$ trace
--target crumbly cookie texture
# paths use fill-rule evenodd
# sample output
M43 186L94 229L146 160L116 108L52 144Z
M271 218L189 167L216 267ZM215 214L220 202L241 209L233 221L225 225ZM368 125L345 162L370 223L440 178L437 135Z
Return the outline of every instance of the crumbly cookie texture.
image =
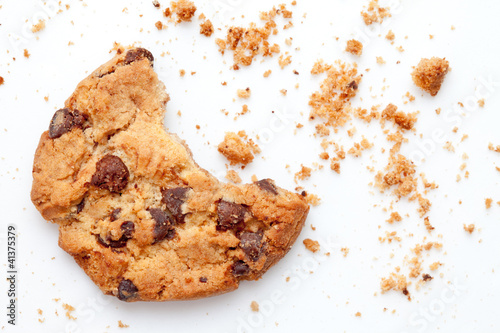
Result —
M241 280L255 280L286 254L300 233L309 209L304 197L277 187L271 179L264 179L250 184L238 185L222 183L196 164L187 145L175 135L165 132L163 124L165 106L169 98L153 69L154 58L150 52L141 48L135 48L116 56L81 82L63 108L54 114L48 130L42 134L35 156L33 170L32 201L44 218L59 224L59 245L71 255L103 292L125 301L159 301L194 299L225 293L237 288Z
M423 58L420 61L418 65L412 73L412 78L415 84L423 90L431 94L431 96L435 96L439 91L446 75L450 70L449 66L449 62L443 58L432 57L431 59Z

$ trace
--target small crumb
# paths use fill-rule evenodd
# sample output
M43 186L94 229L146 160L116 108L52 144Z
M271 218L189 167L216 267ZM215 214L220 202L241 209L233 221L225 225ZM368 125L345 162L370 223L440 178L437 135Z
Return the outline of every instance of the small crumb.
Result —
M380 7L378 3L378 0L371 0L366 11L361 11L361 15L365 25L370 25L374 23L382 23L385 17L391 17L391 15L388 7L384 8L385 7Z
M286 96L287 94L287 90L285 89L281 89L280 92L283 96Z
M30 55L27 49L24 49L24 56L25 58L29 58L30 56Z
M441 87L443 81L446 75L450 70L449 66L449 62L444 58L433 57L430 59L422 58L417 66L411 75L413 80L416 85L425 91L431 94L431 96L436 96Z
M354 55L360 56L362 53L363 48L363 44L360 42L354 39L350 39L352 40L348 40L347 43L345 51L350 53Z
M284 57L282 53L280 56L278 60L279 66L280 64L281 69L285 69L283 68L287 66L292 62L291 59L291 55Z
M158 30L162 30L163 28L163 23L161 21L157 21L155 24L155 25L157 29Z
M312 240L308 238L303 240L303 244L305 245L306 249L314 253L318 251L320 248L319 242L317 241Z
M4 84L4 78L0 76L0 86Z
M76 320L76 318L72 316L72 312L75 311L75 308L69 304L63 303L63 307L66 311L66 317L73 320Z
M483 98L484 99L479 99L477 102L480 107L484 107L485 103L485 99Z
M345 247L343 247L342 249L341 247L341 252L342 252L344 257L345 257L347 256L349 252L349 248Z
M491 198L486 198L485 201L485 205L486 209L490 209L493 201Z
M213 34L214 30L214 28L212 22L209 20L207 20L200 24L200 34L205 35L203 36L209 37Z
M259 305L256 301L252 301L250 305L252 311L254 312L258 312L259 310Z
M303 165L301 165L301 170L296 173L295 172L294 180L295 178L295 182L297 182L297 180L303 180L308 179L311 175L312 169Z
M377 55L376 60L377 64L381 64L380 65L387 63L386 62L383 58L384 57L378 56Z
M127 328L130 326L126 324L124 324L120 319L118 322L118 327L123 328Z
M31 29L32 32L35 33L36 33L44 29L46 25L45 20L42 19L38 21L38 23L33 25Z
M395 222L401 222L402 220L402 219L401 215L397 212L392 212L389 219L387 220L386 221L391 224Z
M389 30L385 37L386 39L390 41L394 41L395 39L395 35L393 31L391 30Z
M153 0L152 3L155 8L159 8L160 6L160 2L159 4L158 0Z
M246 89L238 89L237 91L237 95L239 98L246 99L250 97L251 96L251 92L250 88L247 87Z
M491 151L493 151L499 153L500 153L500 145L497 145L496 148L493 144L493 143L490 142L488 145L488 149Z
M475 229L475 225L473 224L469 224L468 226L464 224L463 226L464 230L470 233L471 235L472 233Z
M266 70L268 71L265 71L263 75L265 78L269 77L269 75L273 72L270 70Z
M226 174L225 178L236 184L238 184L242 182L242 180L241 178L237 172L233 170L228 170Z
M360 312L358 312L354 315L357 317L361 317L362 316Z
M183 69L179 70L179 73L182 78L186 73L187 72Z

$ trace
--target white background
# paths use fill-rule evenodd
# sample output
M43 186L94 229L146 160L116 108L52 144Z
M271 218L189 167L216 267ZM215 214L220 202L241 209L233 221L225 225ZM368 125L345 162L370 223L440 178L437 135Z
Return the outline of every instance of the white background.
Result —
M257 58L251 66L237 71L230 70L232 53L221 56L213 40L224 37L228 25L261 24L257 12L269 10L281 2L240 0L197 1L197 15L203 12L219 29L209 38L199 35L199 20L176 25L167 22L150 1L61 1L71 7L49 18L43 31L33 35L28 29L51 8L36 0L0 1L0 74L6 81L0 88L0 296L0 327L2 332L300 332L304 331L337 332L500 332L500 241L499 204L486 211L484 198L499 201L500 154L487 150L489 141L500 146L500 86L498 1L393 1L391 19L367 29L359 14L367 1L299 1L292 7L294 28L281 30L286 21L279 18L280 33L270 39L292 55L292 63L281 71L275 58ZM199 164L223 180L227 163L215 149L226 131L246 130L251 137L267 134L270 141L257 140L263 152L239 175L248 183L252 175L274 178L280 186L292 190L299 185L322 198L321 206L312 208L304 229L292 251L258 282L244 282L237 291L218 297L194 301L162 303L125 303L102 294L70 257L57 246L57 226L43 220L29 200L33 155L41 133L46 129L54 111L61 107L80 80L109 58L114 41L127 45L135 43L151 50L156 57L155 68L171 96L166 115L166 127L186 140ZM406 156L426 156L417 169L440 186L426 196L434 203L428 216L435 230L430 236L416 213L416 204L397 200L389 193L382 194L369 185L375 177L366 167L382 170L388 159L380 148L390 148L377 122L367 126L357 121L330 137L347 149L364 136L376 145L358 158L348 157L342 163L340 176L329 169L328 163L308 180L295 185L293 177L302 164L320 163L320 139L313 137L315 123L308 122L308 97L318 89L323 76L313 77L309 71L319 57L332 64L335 60L356 61L364 76L352 105L367 108L392 102L407 112L420 111L415 133L409 134L402 150ZM439 261L444 264L418 292L410 285L411 302L398 292L380 293L380 280L399 266L406 272L405 256L411 257L410 249L425 239L443 242L443 249L424 253L424 274L432 262ZM410 73L421 57L447 57L452 68L437 96L433 98L413 86ZM9 223L17 227L18 313L16 328L7 324L6 233ZM346 39L357 38L365 44L362 57L344 53ZM391 205L404 216L403 221L392 226L385 222ZM307 237L321 242L321 249L316 255L306 250L301 241ZM442 148L444 143L431 139L434 131L440 131L455 147L454 153ZM377 238L394 229L403 241L381 244ZM252 88L252 98L241 101L236 96L236 89ZM75 321L67 318L62 303L73 305ZM243 104L248 104L251 113L232 120ZM468 180L460 169L463 153L467 153ZM397 35L393 46L384 37L390 28ZM477 225L473 235L463 231L463 223ZM153 24L160 19L169 27L159 32ZM417 97L415 101L404 105L406 91ZM476 108L477 96L485 97L485 108ZM260 303L260 313L250 311L251 301ZM356 136L349 138L345 131L356 125ZM384 57L386 65L376 65L376 56ZM339 250L344 246L351 250L345 258ZM268 68L273 71L268 79L261 76ZM285 45L284 39L293 37L292 47ZM25 48L31 55L28 60L22 55ZM187 70L184 78L179 77L179 69ZM118 328L119 319L130 327ZM287 97L280 94L280 89L288 89ZM276 119L278 113L293 115ZM297 122L306 125L296 132ZM163 10L170 3L160 1ZM457 109L458 102L467 106ZM470 137L461 143L464 134Z

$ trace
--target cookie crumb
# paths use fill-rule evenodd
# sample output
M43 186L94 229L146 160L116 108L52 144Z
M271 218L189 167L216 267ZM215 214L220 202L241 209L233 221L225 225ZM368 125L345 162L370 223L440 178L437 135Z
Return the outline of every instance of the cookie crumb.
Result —
M297 182L297 180L303 180L307 179L311 176L312 170L312 169L303 165L301 165L301 170L296 173L295 172L294 180L295 178L295 182Z
M226 174L225 178L236 184L238 184L242 182L242 180L238 173L236 171L232 170L228 170L226 173Z
M493 201L491 198L486 198L485 201L485 205L486 209L490 209Z
M259 312L259 305L256 301L252 301L250 305L252 311L255 312Z
M264 72L263 77L268 78L266 77L270 77L268 76L273 72L270 70L268 70Z
M29 58L30 56L30 55L27 49L24 49L24 56L25 58Z
M380 7L378 3L378 0L371 0L368 5L368 7L365 11L361 11L361 15L365 24L370 25L374 23L382 23L385 17L391 17L391 15L388 7Z
M376 59L377 64L381 64L380 65L387 63L386 62L383 58L382 56L377 56Z
M468 226L464 224L463 227L465 231L470 233L471 235L472 233L475 229L475 225L473 224L469 224Z
M177 23L184 22L190 22L195 13L197 9L193 2L192 2L188 0L180 0L176 2L171 2L172 12L176 14L177 16Z
M499 153L500 153L500 145L497 145L496 148L493 144L493 143L490 142L488 145L488 149L491 151L493 151Z
M480 107L484 107L485 103L485 99L483 98L484 99L479 99L477 102Z
M347 256L349 252L349 248L345 247L343 247L342 249L341 247L341 252L342 252L344 257L348 257Z
M130 326L126 324L124 324L120 319L118 322L118 327L123 328L127 328Z
M445 76L450 70L449 66L449 62L444 58L433 57L430 59L422 58L417 66L411 75L413 80L416 85L425 91L431 94L431 96L436 96L441 87L442 83L444 80Z
M402 220L402 218L398 212L392 212L389 219L385 221L389 222L387 223L393 224L395 222L401 222Z
M183 69L180 69L182 70L179 70L179 74L182 78L186 73L187 72Z
M157 29L158 30L162 30L163 28L163 23L161 21L157 21L155 24L155 25Z
M357 317L361 317L363 315L359 312L358 312L354 315Z
M31 27L31 31L34 33L36 33L44 29L46 25L45 20L42 19L38 21L39 22L35 24Z
M0 86L4 84L4 82L5 82L3 77L0 76Z
M385 37L386 39L390 41L394 41L395 39L395 35L393 31L391 30L389 30Z
M207 20L200 24L200 34L205 35L203 36L209 37L213 34L214 30L214 28L212 22L209 20Z
M63 303L63 307L66 311L66 317L72 320L77 320L75 319L77 318L72 316L72 312L75 311L75 308L69 304Z
M221 154L227 158L231 165L241 164L245 166L253 161L254 157L254 154L260 153L260 148L254 143L252 139L248 139L248 138L244 130L237 133L231 132L227 132L223 141L218 145L218 150Z
M357 40L353 39L349 40L348 39L345 51L350 53L354 55L360 56L362 53L363 48L363 44Z
M314 253L318 251L320 248L319 242L317 241L312 240L308 238L303 240L303 244L305 245L306 249Z
M237 92L237 96L240 98L244 99L248 99L251 95L251 89L247 87L246 89L238 89Z

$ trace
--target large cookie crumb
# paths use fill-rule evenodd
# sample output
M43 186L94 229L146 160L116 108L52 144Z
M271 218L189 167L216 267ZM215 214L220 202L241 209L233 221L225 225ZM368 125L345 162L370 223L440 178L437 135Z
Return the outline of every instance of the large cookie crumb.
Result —
M237 133L231 132L227 132L225 136L223 141L218 145L218 150L221 154L227 158L231 165L241 164L245 166L253 161L254 155L260 153L260 148L254 143L252 139L249 139L244 130Z
M430 58L432 59L422 58L418 65L412 73L412 78L415 84L422 89L427 92L431 94L431 96L436 96L439 91L444 80L445 76L450 70L449 66L449 62L444 58L443 59L435 57Z

